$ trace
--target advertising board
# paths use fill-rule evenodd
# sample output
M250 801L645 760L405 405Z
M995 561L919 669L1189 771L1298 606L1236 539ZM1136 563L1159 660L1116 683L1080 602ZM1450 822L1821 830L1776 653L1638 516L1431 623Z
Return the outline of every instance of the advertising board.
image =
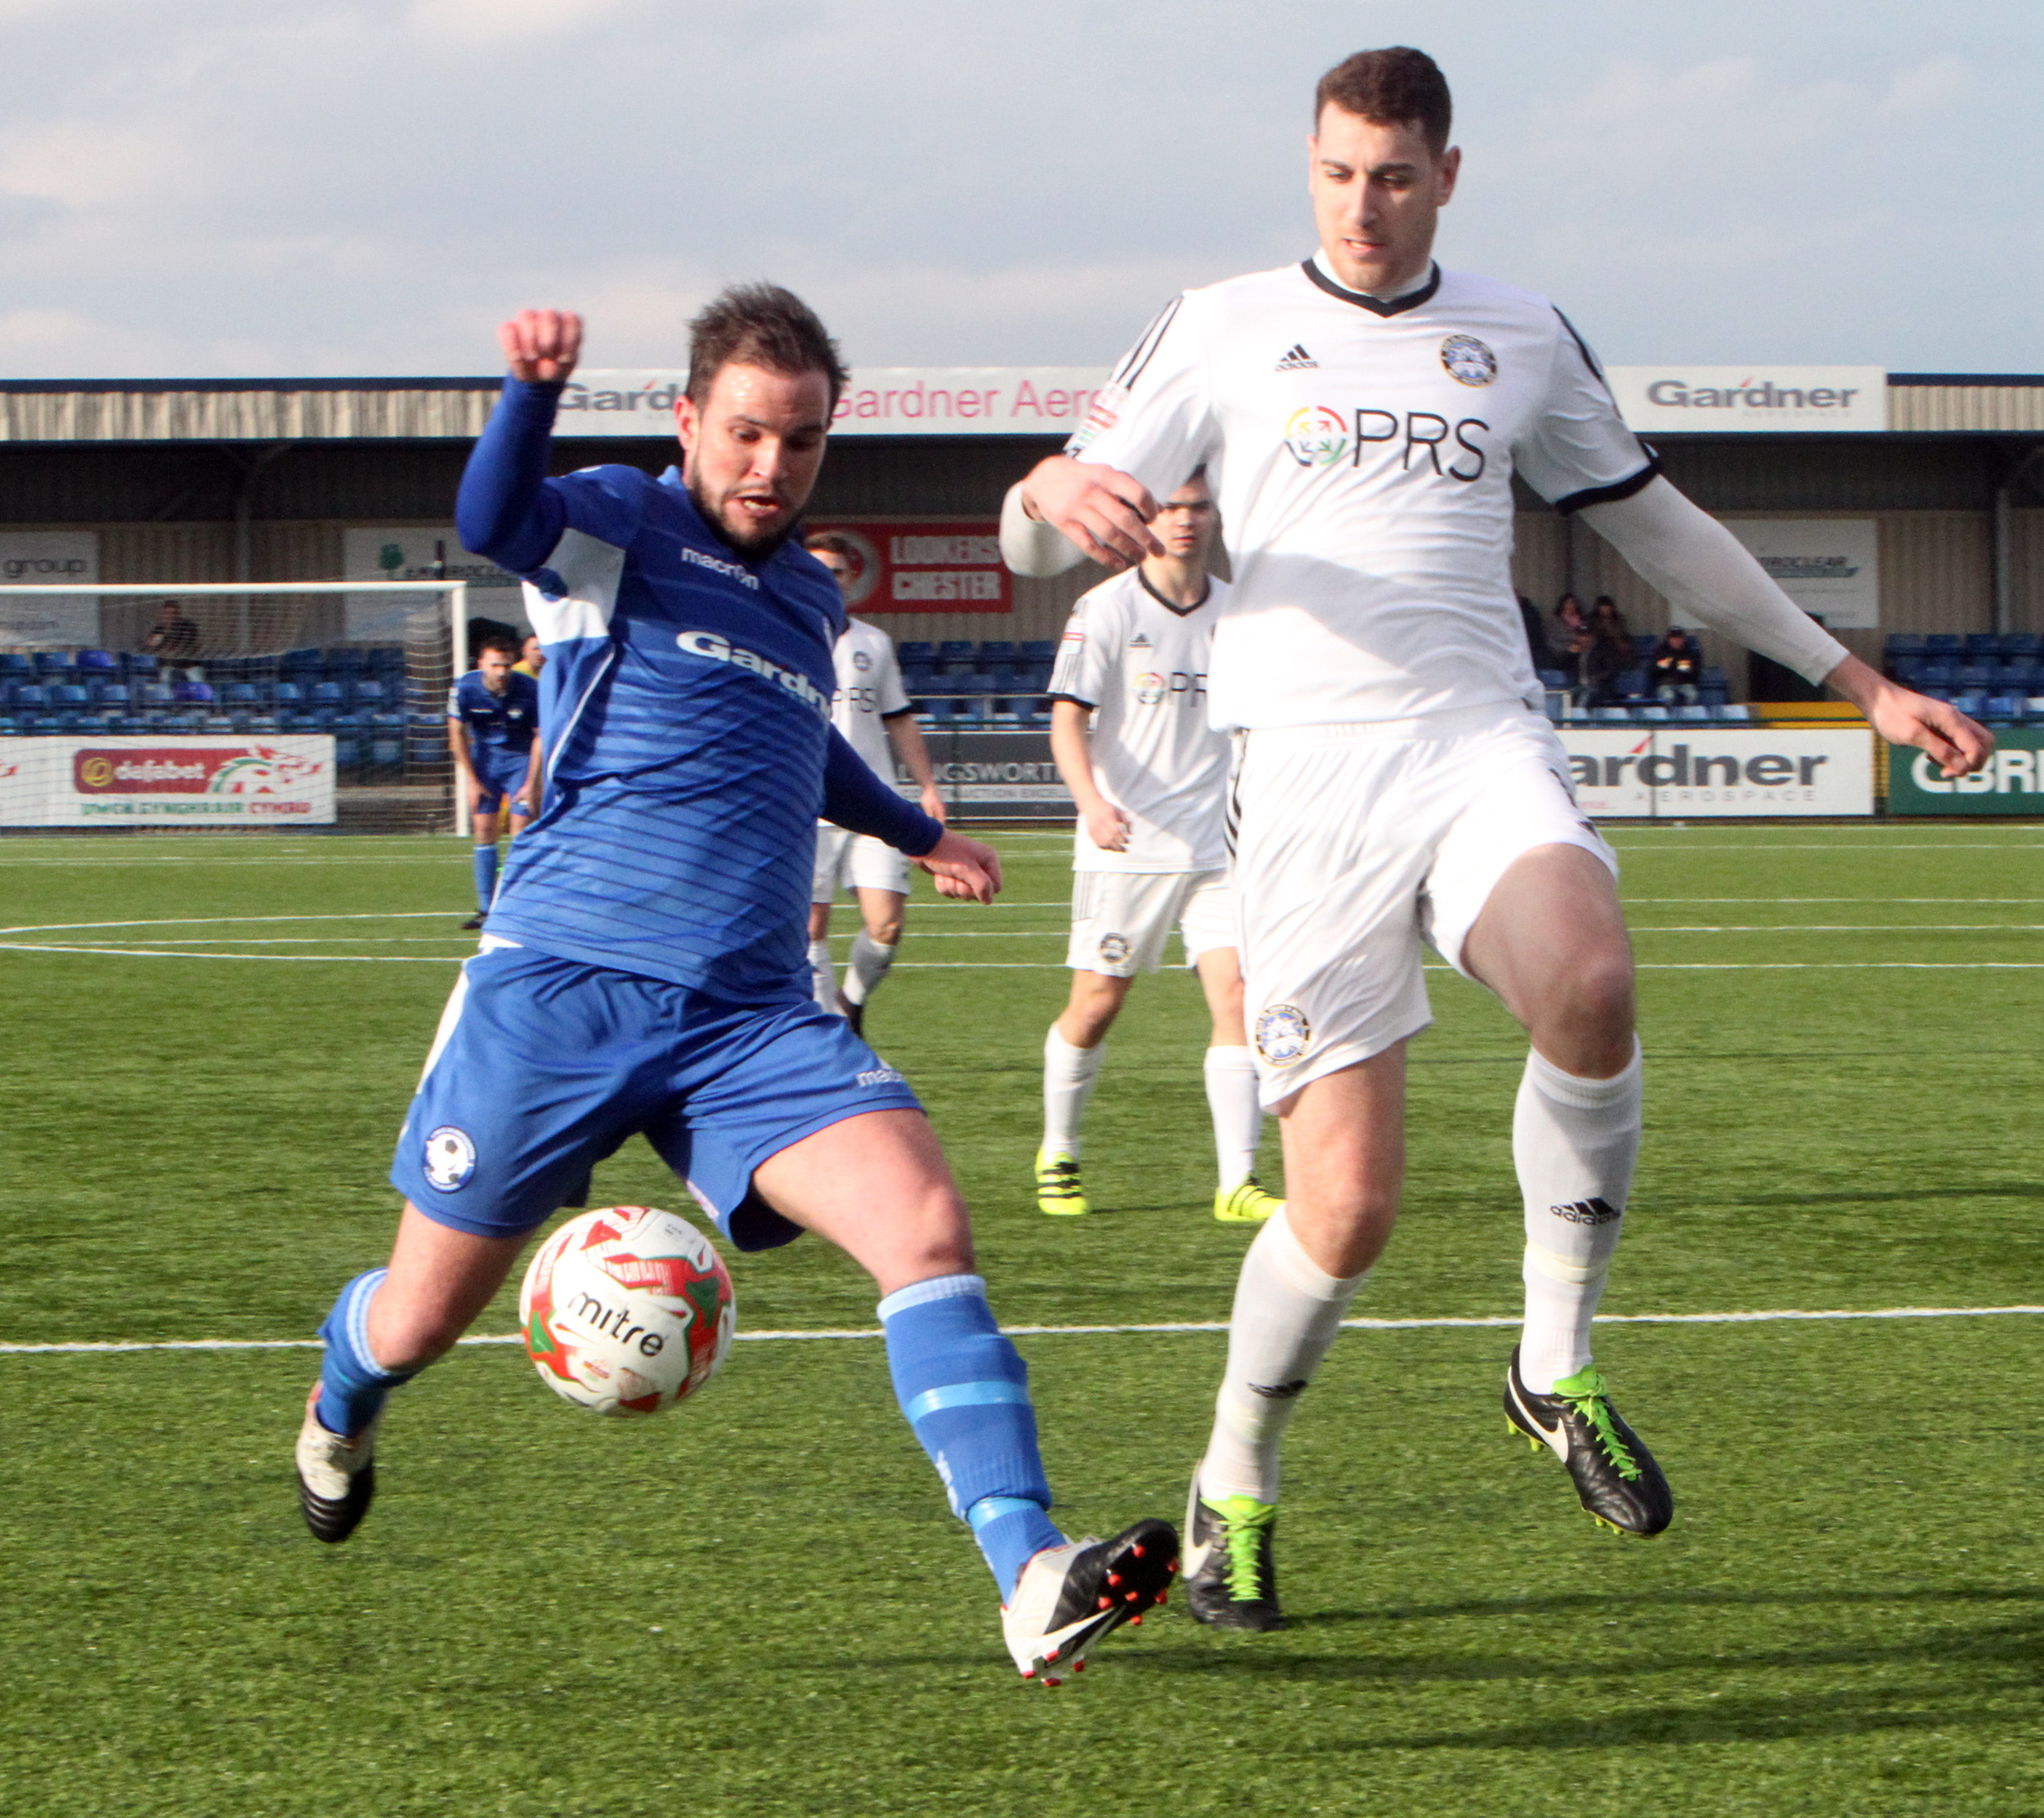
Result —
M1983 770L1968 777L1948 780L1925 754L1909 747L1889 746L1888 810L1890 815L2044 816L2044 728L1998 727L1994 729L1997 749Z
M966 817L997 820L1069 819L1075 814L1074 801L1057 772L1047 732L951 732L931 728L925 735L936 779L946 802ZM912 800L920 793L917 785L897 760L894 776L898 790Z
M1874 810L1872 734L1866 728L1817 728L1689 727L1561 730L1581 807L1594 817L1690 818L1870 815Z
M845 589L847 605L852 611L872 613L1008 613L1013 609L1010 575L1000 556L998 520L962 519L918 520L874 518L818 520L807 526L811 533L832 532L851 547L852 575Z
M333 824L335 817L334 740L331 735L31 737L0 740L0 826L100 826L149 824L212 831L235 826L299 826Z
M1629 427L1646 433L1880 432L1887 429L1887 373L1879 367L1843 366L1614 366L1606 375Z

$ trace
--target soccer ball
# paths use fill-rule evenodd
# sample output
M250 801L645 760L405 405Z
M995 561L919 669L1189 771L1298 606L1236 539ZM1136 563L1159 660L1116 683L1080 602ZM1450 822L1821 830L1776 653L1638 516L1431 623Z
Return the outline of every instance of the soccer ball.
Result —
M563 1399L600 1414L621 1416L655 1413L697 1391L722 1364L735 1331L735 1296L728 1271L707 1238L683 1217L651 1207L621 1207L586 1211L558 1229L535 1254L523 1278L519 1316L527 1353L543 1381Z

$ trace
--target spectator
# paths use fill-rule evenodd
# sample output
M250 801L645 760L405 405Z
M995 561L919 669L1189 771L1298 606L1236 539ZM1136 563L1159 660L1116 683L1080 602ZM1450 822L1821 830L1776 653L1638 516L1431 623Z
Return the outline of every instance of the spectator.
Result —
M540 640L536 633L529 633L523 638L520 660L513 665L514 670L537 680L546 661Z
M1618 698L1620 679L1635 666L1635 653L1629 625L1610 595L1598 595L1587 625L1593 642L1585 665L1594 704L1607 704Z
M203 679L203 674L191 660L198 656L203 638L200 627L182 613L177 602L168 598L161 603L158 620L141 638L141 652L156 657L160 672L168 674L184 674L193 681Z
M1536 672L1553 669L1558 667L1540 612L1530 598L1521 593L1517 598L1533 666Z
M1594 640L1576 594L1568 591L1559 598L1554 613L1557 629L1549 646L1558 667L1571 677L1571 692L1579 703L1588 704L1591 684L1588 663Z
M1702 662L1700 647L1680 626L1671 626L1653 657L1652 678L1658 700L1665 704L1696 705L1699 701Z

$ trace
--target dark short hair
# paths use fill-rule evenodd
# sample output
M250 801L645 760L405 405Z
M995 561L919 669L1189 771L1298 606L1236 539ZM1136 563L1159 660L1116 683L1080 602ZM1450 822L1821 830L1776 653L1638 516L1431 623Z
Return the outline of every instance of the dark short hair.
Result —
M696 316L690 324L690 361L687 394L701 408L716 376L728 364L754 364L787 375L819 371L827 378L832 414L849 377L836 343L814 311L791 291L769 283L729 286Z
M1329 105L1383 126L1416 123L1436 157L1446 150L1452 123L1452 102L1446 80L1432 58L1422 51L1403 46L1356 52L1324 74L1316 87L1314 117L1316 127Z
M524 639L518 635L507 633L494 633L484 638L477 647L477 655L478 660L482 656L493 651L503 652L515 660L522 656Z
M803 547L810 551L826 551L837 555L849 562L856 563L858 553L848 539L834 532L819 531L810 534L805 538Z

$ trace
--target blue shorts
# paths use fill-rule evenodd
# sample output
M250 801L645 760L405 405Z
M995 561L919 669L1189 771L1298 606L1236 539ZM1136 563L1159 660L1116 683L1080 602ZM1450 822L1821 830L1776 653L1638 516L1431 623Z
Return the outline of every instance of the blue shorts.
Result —
M390 1180L434 1222L482 1236L517 1236L534 1229L576 1194L593 1166L641 1132L738 1249L760 1250L790 1242L800 1230L751 1190L754 1169L799 1140L865 1111L921 1108L900 1074L877 1058L844 1021L803 997L736 1002L675 983L572 961L485 937L484 949L463 965L397 1147Z
M496 813L506 796L515 796L524 780L529 764L529 750L513 753L509 746L480 745L472 747L471 764L482 790L473 812L482 815Z

